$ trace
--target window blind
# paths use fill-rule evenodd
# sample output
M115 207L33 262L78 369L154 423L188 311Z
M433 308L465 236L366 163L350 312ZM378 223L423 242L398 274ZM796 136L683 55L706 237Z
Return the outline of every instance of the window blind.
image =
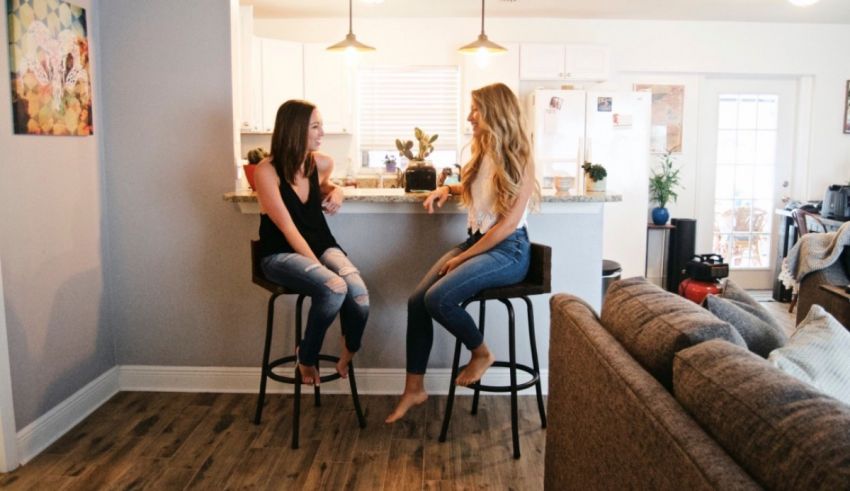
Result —
M414 128L419 127L429 135L438 134L439 138L434 145L436 150L457 150L460 130L459 119L459 72L456 66L415 66L411 67L365 67L358 70L358 126L359 144L361 151L395 149L395 139L415 140ZM419 148L414 140L414 153Z

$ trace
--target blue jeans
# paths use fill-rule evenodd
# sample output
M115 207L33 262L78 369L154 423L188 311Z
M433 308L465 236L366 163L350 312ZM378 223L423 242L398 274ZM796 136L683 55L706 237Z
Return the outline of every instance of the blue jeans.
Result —
M317 366L318 357L326 331L339 312L341 327L346 347L352 353L360 349L362 335L369 315L369 300L367 288L358 271L343 252L337 248L330 248L325 251L319 259L322 264L317 264L303 255L295 253L281 253L268 256L261 261L262 270L268 279L291 290L311 297L311 303L304 335L299 347L299 363L310 366ZM340 277L345 283L339 282Z
M443 264L471 246L477 240L473 238L449 251L432 266L408 300L408 315L406 348L408 373L419 374L425 373L433 341L433 318L462 341L468 349L472 350L483 344L483 337L473 319L461 304L484 289L509 285L523 280L527 273L530 261L530 244L525 227L519 229L493 248L466 261L443 277L438 274Z

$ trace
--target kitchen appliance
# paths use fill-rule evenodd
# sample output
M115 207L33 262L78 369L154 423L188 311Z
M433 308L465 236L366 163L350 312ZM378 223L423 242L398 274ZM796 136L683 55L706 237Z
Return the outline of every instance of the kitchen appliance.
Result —
M850 220L850 185L845 185L833 184L828 187L823 200L821 214L826 217L841 220Z
M436 189L436 170L432 165L424 164L415 164L411 163L404 172L404 186L405 192L430 191Z
M606 185L607 193L621 195L622 202L604 203L603 240L603 256L618 261L623 269L623 277L645 275L646 237L651 104L651 93L537 89L529 95L525 107L531 133L537 176L542 185L551 182L561 184L560 194L567 194L563 188L564 183L570 182L573 186L567 193L577 195L584 194L584 174L580 166L586 161L602 165L607 169Z

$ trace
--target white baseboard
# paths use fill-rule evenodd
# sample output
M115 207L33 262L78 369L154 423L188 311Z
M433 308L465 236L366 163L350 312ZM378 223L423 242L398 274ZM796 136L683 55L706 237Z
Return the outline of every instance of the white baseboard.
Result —
M113 396L120 391L203 392L236 393L257 393L259 388L260 368L230 367L180 367L124 365L114 367L78 391L17 433L17 451L22 465L27 463ZM362 395L401 394L406 374L404 369L358 368L356 374L358 393ZM448 393L451 369L430 369L425 378L426 389L430 394L443 395ZM492 368L485 374L484 383L490 385L508 385L510 380L508 368ZM331 394L351 392L347 380L338 380L321 385L323 393ZM266 393L293 393L293 385L269 381ZM541 375L543 393L548 394L548 369L543 369ZM473 393L470 389L459 387L456 394L467 395ZM528 379L528 375L521 372L518 376L520 384ZM533 387L520 392L524 395L534 394Z
M22 465L27 463L113 396L119 392L119 367L113 367L43 415L22 429L17 432L17 452Z
M122 391L204 392L257 393L259 388L260 368L226 367L178 367L125 365L120 367L119 386ZM404 369L359 368L355 370L358 392L362 394L389 394L396 395L402 393L406 373ZM426 390L432 394L448 394L451 369L430 369L425 376ZM505 368L491 368L483 379L486 385L509 385L509 370ZM349 383L345 380L339 380L321 385L324 393L349 393ZM293 386L269 381L267 385L267 393L293 393ZM541 380L544 394L548 393L548 370L544 368L541 372ZM470 389L458 388L458 394L472 394ZM518 376L520 383L528 379L528 375L521 372ZM285 369L281 373L292 375L292 367ZM534 392L532 388L521 392L525 394Z

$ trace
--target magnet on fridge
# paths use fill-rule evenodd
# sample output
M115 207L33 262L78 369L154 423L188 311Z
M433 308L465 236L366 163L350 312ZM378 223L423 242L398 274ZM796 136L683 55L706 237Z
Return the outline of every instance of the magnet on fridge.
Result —
M613 113L612 118L614 127L632 126L633 118L633 114Z

